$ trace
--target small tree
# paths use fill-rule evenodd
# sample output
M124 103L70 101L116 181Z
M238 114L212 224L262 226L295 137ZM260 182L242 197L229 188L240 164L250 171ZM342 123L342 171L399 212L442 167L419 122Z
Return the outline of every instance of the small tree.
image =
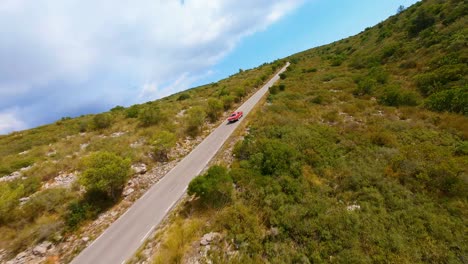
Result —
M188 189L188 195L195 195L200 198L200 201L205 205L213 207L218 207L226 204L231 201L231 198L233 187L232 185L233 181L228 172L226 168L221 166L214 166L208 169L206 174L197 177L190 182Z
M103 129L108 127L111 125L112 119L110 115L105 113L101 114L99 114L94 116L93 120L93 124L94 128L99 129Z
M152 144L153 148L153 154L156 160L159 161L163 162L169 160L168 154L171 148L175 146L177 139L175 134L167 131L163 131L158 133L153 136Z
M162 112L159 107L147 107L139 114L138 118L142 126L147 126L156 125L160 123L165 119L165 115Z
M209 98L207 102L207 114L211 122L214 122L219 118L223 111L223 102L217 99L213 98Z
M134 105L130 107L125 110L125 114L127 118L137 118L139 113L139 107L136 105Z
M87 190L87 192L96 191L106 193L111 199L115 200L119 197L122 190L130 175L130 160L122 158L113 153L102 151L104 152L95 152L83 159L83 165L85 169L78 180Z
M197 135L201 130L203 126L206 116L206 114L204 110L200 107L198 105L187 110L187 114L185 119L186 129L187 134L193 137Z
M225 95L227 96L223 96L221 99L223 103L224 110L226 111L230 109L235 99L235 97L230 95Z
M397 10L397 14L399 14L403 12L406 8L402 5L400 5Z

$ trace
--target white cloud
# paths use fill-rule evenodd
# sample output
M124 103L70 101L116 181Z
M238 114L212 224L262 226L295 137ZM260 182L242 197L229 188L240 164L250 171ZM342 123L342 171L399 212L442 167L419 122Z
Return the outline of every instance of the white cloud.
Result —
M264 29L298 6L303 0L217 0L189 0L183 1L143 0L137 1L103 0L99 1L83 0L58 1L54 0L2 0L0 4L0 59L0 111L13 107L30 107L33 100L39 111L46 109L42 101L45 97L52 96L58 99L62 105L91 101L97 97L112 98L114 104L120 103L127 104L162 96L189 87L192 82L208 71L211 67L232 50L243 37Z
M8 132L21 130L26 128L26 124L20 120L19 120L17 116L18 114L18 109L9 109L0 113L0 133L4 133Z

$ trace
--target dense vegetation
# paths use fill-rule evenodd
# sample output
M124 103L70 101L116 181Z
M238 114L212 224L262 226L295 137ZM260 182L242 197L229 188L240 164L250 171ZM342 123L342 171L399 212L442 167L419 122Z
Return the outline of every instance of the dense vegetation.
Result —
M116 106L108 112L95 115L88 115L75 118L65 117L53 124L0 136L0 178L15 172L21 172L22 176L10 181L0 181L0 249L6 249L13 254L43 240L58 242L75 233L88 222L120 201L123 187L131 176L130 164L144 163L150 168L179 157L170 156L177 143L183 144L187 139L207 135L207 127L218 122L225 111L230 111L259 87L277 71L283 62L277 61L250 70L246 70L218 82L195 88L155 101L129 107ZM77 181L70 187L65 186L47 187L57 176L71 173L77 176Z
M234 148L236 160L228 170L217 167L192 181L189 192L200 198L187 205L201 214L180 214L187 223L203 217L208 221L202 230L222 232L224 238L211 248L210 258L216 262L253 263L467 263L466 227L468 223L467 192L468 97L467 76L467 4L463 1L426 0L353 37L287 57L292 64L277 86L270 88L269 102L253 119L246 135ZM231 197L222 199L221 209L218 200L231 192ZM235 183L220 187L219 181Z

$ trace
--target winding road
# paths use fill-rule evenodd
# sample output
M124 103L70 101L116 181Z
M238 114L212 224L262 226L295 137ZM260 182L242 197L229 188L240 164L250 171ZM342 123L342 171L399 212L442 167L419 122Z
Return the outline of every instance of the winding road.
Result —
M119 264L123 263L132 256L149 235L158 225L177 202L182 197L186 190L190 181L199 174L218 151L233 132L240 124L243 120L243 117L240 121L228 125L225 121L218 127L158 182L154 185L140 198L119 218L113 223L90 245L79 254L71 263L76 264L97 264L101 263L110 264ZM288 62L278 73L235 111L244 111L244 117L250 112L259 101L267 92L269 87L273 85L279 78L279 74L285 71L289 64Z

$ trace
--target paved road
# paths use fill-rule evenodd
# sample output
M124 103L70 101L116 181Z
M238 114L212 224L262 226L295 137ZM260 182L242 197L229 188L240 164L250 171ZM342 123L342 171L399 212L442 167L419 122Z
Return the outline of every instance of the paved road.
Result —
M228 125L225 121L217 128L190 153L182 160L158 182L153 186L138 200L98 238L75 258L71 263L78 264L97 264L101 263L110 264L120 264L131 257L148 236L182 196L185 192L190 181L201 172L232 133L239 125L242 120ZM259 101L268 90L279 78L278 73L266 84L243 104L237 111L244 111L244 118ZM289 64L289 62L280 72L283 72Z

